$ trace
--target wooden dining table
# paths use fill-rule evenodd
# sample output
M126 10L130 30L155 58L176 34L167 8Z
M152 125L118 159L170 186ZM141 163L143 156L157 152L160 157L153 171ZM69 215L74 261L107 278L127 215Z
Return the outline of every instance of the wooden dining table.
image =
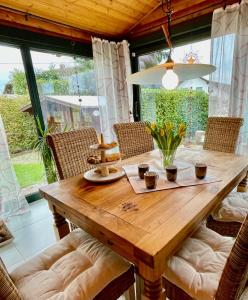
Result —
M240 191L245 191L247 187L248 157L233 154L196 149L178 148L176 159L180 161L189 162L193 164L198 161L208 163L208 174L218 178L222 181L207 184L184 187L140 194L136 194L126 177L112 183L104 184L99 184L88 182L83 178L83 174L42 187L40 191L43 197L49 202L49 206L53 214L58 237L61 238L69 233L68 220L89 233L117 253L135 265L138 275L144 279L144 286L143 299L165 299L165 293L162 288L162 275L166 267L166 261L180 246L182 242L196 230L204 219L216 208L226 195L237 186ZM158 158L158 149L150 152L121 161L122 165L145 163Z

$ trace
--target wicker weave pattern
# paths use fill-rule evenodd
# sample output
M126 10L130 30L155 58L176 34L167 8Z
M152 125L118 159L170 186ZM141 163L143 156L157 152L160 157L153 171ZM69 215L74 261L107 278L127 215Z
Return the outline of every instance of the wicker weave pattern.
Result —
M64 179L81 174L93 167L87 163L87 157L90 155L95 154L89 149L89 145L98 143L98 140L96 132L94 128L84 128L81 129L63 133L59 133L48 136L47 141L53 152L56 164L60 179Z
M243 124L243 118L229 117L209 117L208 120L203 149L230 153L234 153L236 149L236 146L240 128Z
M206 226L212 230L224 236L227 236L236 237L240 229L241 225L241 223L237 222L223 222L214 220L212 216L210 215L207 219L207 221Z
M21 296L18 291L16 287L12 281L0 257L0 299L11 300L22 300Z
M235 153L240 128L243 124L243 118L225 117L209 117L208 120L204 143L203 148L207 150L226 152L231 153ZM236 236L241 224L236 222L226 222L216 221L210 216L207 220L207 227L217 232L222 235L232 236Z
M124 159L138 155L146 152L153 151L154 147L152 136L146 131L146 127L145 122L134 122L130 123L124 123L114 124L114 129L117 136L121 154L124 154Z
M218 289L216 295L216 300L238 300L240 297L247 283L248 277L248 214L240 230L234 245L231 252L229 256L221 277Z

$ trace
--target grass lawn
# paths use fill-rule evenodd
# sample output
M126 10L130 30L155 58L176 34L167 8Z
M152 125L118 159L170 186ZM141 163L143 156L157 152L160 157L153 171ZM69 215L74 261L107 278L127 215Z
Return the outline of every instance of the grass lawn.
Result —
M14 163L14 169L19 183L21 187L22 188L36 184L41 183L45 181L45 174L44 167L42 163Z

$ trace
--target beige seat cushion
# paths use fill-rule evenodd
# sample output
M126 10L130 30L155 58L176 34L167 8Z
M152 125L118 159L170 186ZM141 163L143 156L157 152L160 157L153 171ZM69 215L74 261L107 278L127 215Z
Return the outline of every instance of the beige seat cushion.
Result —
M49 248L12 272L10 276L20 292L24 300L63 300L84 300L93 299L103 288L130 268L130 264L125 261L119 256L86 233L79 229L77 229L53 246Z
M229 222L233 221L242 223L244 220L248 212L248 193L242 193L233 191L222 201L220 206L212 213L213 218L217 221Z
M179 287L192 297L201 300L213 300L218 287L219 282L225 263L234 243L234 239L230 237L224 237L202 225L194 235L186 240L182 245L181 249L173 256L168 261L166 270L164 275L167 280Z

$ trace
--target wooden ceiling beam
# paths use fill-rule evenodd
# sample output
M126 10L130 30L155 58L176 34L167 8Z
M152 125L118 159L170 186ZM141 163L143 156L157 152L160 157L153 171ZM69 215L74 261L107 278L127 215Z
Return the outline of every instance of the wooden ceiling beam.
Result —
M28 14L7 8L0 7L0 24L23 29L29 30L35 32L46 34L53 36L61 37L69 39L80 42L91 43L91 35L98 36L100 34L93 33L62 24L48 20ZM106 35L104 38L108 38Z
M139 20L132 26L130 27L126 33L127 34L134 30L137 26L141 23L150 15L161 6L161 2L158 3L158 4L147 13Z
M207 0L203 1L193 1L197 4L189 6L186 9L185 6L181 5L181 9L175 8L172 18L172 27L180 23L197 18L197 17L210 14L217 8L223 6L225 1L215 0L210 1ZM160 8L160 11L158 9L153 13L156 16L150 15L150 21L146 23L140 24L133 30L128 34L127 38L134 40L138 37L149 34L156 31L161 30L161 26L167 22L167 18ZM236 0L229 0L227 4L232 4L236 2ZM182 2L183 5L183 1Z

